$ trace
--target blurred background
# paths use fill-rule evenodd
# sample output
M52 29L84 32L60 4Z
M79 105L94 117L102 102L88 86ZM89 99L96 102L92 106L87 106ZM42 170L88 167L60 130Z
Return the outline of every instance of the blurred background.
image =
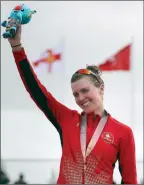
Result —
M58 64L54 63L50 73L45 67L45 70L37 70L38 77L45 86L54 96L58 100L70 108L81 111L76 105L71 91L70 80L73 73L78 69L93 64L98 65L103 62L129 43L132 43L131 61L132 69L129 71L103 71L103 77L105 84L105 95L104 99L105 107L115 118L132 128L135 137L137 166L138 182L142 184L143 178L143 1L119 1L115 2L111 1L90 1L69 1L71 2L55 1L1 1L1 22L7 19L11 11L17 4L24 3L32 9L37 10L29 24L23 26L22 38L22 42L30 62L37 60L42 55L45 50L50 48L61 51L62 55L62 60ZM8 43L5 39L1 38L1 163L1 179L3 183L17 183L42 184L51 183L55 184L58 176L61 153L61 146L59 136L56 130L34 103L25 89L20 78ZM121 180L119 172L116 165L114 173L114 179L115 183L119 184ZM2 28L2 33L6 30Z

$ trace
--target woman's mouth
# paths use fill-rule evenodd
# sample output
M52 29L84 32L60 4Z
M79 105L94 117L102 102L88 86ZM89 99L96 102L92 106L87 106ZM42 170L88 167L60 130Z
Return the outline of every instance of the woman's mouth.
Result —
M90 106L88 105L92 102L90 101L88 101L84 103L81 105L84 107Z

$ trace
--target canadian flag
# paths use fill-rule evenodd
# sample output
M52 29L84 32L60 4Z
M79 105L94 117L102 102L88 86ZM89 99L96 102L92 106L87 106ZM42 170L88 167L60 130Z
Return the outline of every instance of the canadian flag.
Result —
M63 70L64 67L63 60L64 45L63 41L60 41L55 48L49 48L45 50L45 51L41 53L39 58L36 60L32 62L32 64L36 73L40 73L45 71L49 73L56 72Z
M121 51L119 51L110 57L103 63L98 66L102 71L111 71L118 70L129 71L131 66L130 67L131 61L131 44L128 44L128 45L121 49L119 50Z

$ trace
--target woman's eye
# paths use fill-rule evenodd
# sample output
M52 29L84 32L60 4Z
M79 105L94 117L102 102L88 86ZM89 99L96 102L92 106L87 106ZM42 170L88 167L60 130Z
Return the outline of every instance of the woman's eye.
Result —
M74 97L78 97L78 94L74 94Z
M82 92L85 93L89 91L87 89L83 89Z

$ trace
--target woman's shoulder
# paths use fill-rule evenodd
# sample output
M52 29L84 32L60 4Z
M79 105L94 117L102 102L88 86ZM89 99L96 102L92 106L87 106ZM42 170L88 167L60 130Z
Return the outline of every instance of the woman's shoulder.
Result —
M121 121L120 121L112 116L110 114L109 116L109 120L113 127L114 127L120 131L120 130L124 132L132 132L132 131L131 127L127 124Z

